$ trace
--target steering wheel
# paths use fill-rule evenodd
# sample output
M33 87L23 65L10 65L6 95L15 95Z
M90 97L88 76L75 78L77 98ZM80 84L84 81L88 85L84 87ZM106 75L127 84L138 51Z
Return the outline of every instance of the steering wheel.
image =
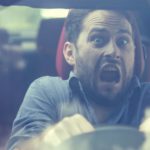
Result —
M105 126L107 127L102 127L94 131L89 133L85 133L80 135L75 136L63 142L63 143L56 147L56 150L98 150L132 150L139 150L140 147L144 141L145 138L143 133L134 128L123 126Z

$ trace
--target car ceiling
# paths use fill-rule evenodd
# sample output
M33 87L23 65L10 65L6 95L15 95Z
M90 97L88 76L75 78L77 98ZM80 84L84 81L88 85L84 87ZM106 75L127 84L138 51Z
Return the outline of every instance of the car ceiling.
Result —
M0 5L6 6L13 5L20 5L27 6L35 8L95 8L112 9L132 9L149 10L150 8L150 0L79 0L81 1L73 0L0 0Z
M124 10L122 9L129 10L137 10L142 21L144 25L144 30L146 27L146 32L145 32L150 38L150 28L149 30L150 22L150 0L79 0L81 1L77 0L0 0L0 6L22 6L26 6L36 8L79 8L102 9L119 9Z

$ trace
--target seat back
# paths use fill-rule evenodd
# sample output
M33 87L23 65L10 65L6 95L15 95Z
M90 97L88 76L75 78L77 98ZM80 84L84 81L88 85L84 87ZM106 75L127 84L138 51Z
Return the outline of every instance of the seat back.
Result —
M61 79L67 79L69 75L69 71L70 72L72 68L66 61L63 54L63 48L65 41L65 27L63 27L62 30L59 41L57 50L56 59L56 69L59 76L63 78Z
M47 75L55 76L57 75L56 70L56 60L55 62L56 57L57 47L61 31L64 23L64 19L62 18L52 18L50 19L45 19L41 21L39 30L37 38L37 47L40 57L39 63L41 60L41 64L39 66L39 71L41 75L46 75L47 72Z

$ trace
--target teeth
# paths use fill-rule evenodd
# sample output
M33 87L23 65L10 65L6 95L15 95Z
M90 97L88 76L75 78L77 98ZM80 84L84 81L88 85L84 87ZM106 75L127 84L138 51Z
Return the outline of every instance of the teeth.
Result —
M108 66L106 67L105 68L104 66L103 71L117 71L117 68L116 67Z
M109 82L116 82L116 83L120 81L120 73L118 68L117 67L117 66L110 64L106 64L108 65L103 66L101 71L100 74L100 78L102 81Z

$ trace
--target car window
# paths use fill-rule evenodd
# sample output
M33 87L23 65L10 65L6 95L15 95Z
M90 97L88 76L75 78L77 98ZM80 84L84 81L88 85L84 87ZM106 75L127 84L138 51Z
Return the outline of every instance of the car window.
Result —
M9 7L1 7L0 10L0 28L4 28L5 29L9 32L10 36L10 38L9 43L13 45L21 45L20 50L26 50L24 51L32 50L36 50L36 42L35 44L36 37L38 33L39 26L42 19L58 18L62 18L66 17L68 10L66 9L41 9L26 7L13 6Z

